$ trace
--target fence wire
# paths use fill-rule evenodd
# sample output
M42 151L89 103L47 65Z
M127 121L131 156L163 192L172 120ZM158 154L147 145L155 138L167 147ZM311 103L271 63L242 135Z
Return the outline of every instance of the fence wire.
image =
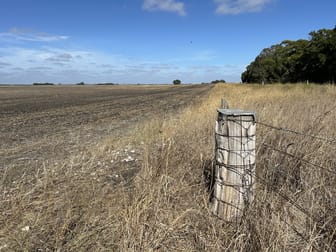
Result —
M263 122L257 121L256 122L256 123L264 126L269 128L284 132L291 133L302 136L304 136L320 140L325 142L329 144L334 144L336 143L336 139L332 139L320 137L321 136L311 135L307 134L289 129L281 127L277 127ZM278 149L270 145L263 143L261 145L267 148L285 155L302 162L315 167L319 169L324 170L335 175L336 175L336 171L335 171L314 163L302 158L289 153L287 151ZM239 124L246 130L248 130L248 128L244 128L241 120L237 120L231 119L228 121L232 121ZM330 113L330 112L335 109L331 109L322 115L326 114Z
M278 215L279 219L287 226L291 229L305 242L309 245L311 245L315 250L316 251L326 251L325 247L326 248L330 249L330 246L326 244L326 243L322 241L324 248L325 249L321 249L317 247L317 246L310 242L309 235L308 235L305 233L299 231L295 226L296 225L291 224L282 217L280 216L282 215ZM268 203L267 205L271 212L277 212L271 205L268 201L267 203ZM264 205L265 202L263 202L257 198L254 199L260 203L260 204ZM266 201L268 200L266 199L265 199Z
M316 224L318 224L319 220L310 213L309 210L303 207L299 204L293 199L286 195L286 194L279 191L270 183L266 180L255 174L251 173L249 174L254 177L260 183L271 188L273 192L283 199L298 210L308 218ZM326 248L330 249L330 245L329 247L325 242L321 241L323 243L324 249L320 249L315 246L315 245L310 243L309 240L309 235L303 233L297 230L297 228L293 225L289 223L283 218L279 215L280 220L286 224L288 226L303 240L308 244L312 244L310 245L317 251L328 251L324 248ZM272 208L270 202L268 205L271 211L273 212L277 212L276 210ZM256 197L254 198L260 203L264 204L266 202L262 202ZM317 225L316 228L320 231L322 231L322 228Z
M282 127L274 126L260 121L256 121L257 124L276 130L288 133L292 133L293 134L302 136L307 137L314 139L316 139L324 142L330 144L334 144L336 143L336 139L331 139L319 136L306 134L301 132L300 132L290 129Z
M248 171L251 176L255 177L256 181L271 189L271 192L273 192L283 199L298 210L308 218L316 224L320 222L309 210L302 206L293 199L286 194L280 191L273 185L265 179L264 179L257 175ZM255 123L271 129L286 133L288 133L310 138L318 140L328 144L332 145L336 143L336 138L328 138L316 135L312 135L304 133L283 127L276 126L260 121L256 121ZM280 153L289 157L296 160L314 167L332 174L336 175L336 171L312 162L287 152L287 151L279 149L265 143L262 143L261 145L273 151ZM323 241L321 241L323 249L319 248L313 243L310 242L309 234L302 233L293 225L289 223L283 218L279 216L280 220L288 226L304 241L308 244L312 246L314 250L319 251L325 251L330 250L330 246ZM316 117L313 121L314 123L322 119L333 111L336 110L336 106ZM230 121L233 121L239 124L244 128L241 120L235 120L230 119ZM319 232L323 229L317 225ZM277 212L273 209L269 209L273 212Z
M315 167L316 168L326 171L335 175L336 175L336 171L330 169L317 164L311 162L307 160L289 153L283 150L278 149L270 145L263 143L261 145L267 148L285 155L302 162Z
M260 121L256 121L257 124L276 130L288 133L290 133L294 134L311 138L319 140L329 144L334 144L336 143L336 139L334 138L332 138L332 139L320 136L315 135L311 135L283 127L276 126ZM316 117L313 121L313 126L316 122L320 121L325 117L332 112L336 110L336 106L335 106L330 109L322 113Z

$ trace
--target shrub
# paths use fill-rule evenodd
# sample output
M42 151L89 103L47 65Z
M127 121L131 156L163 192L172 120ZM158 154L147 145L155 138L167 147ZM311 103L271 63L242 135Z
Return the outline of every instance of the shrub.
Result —
M226 83L226 81L222 79L223 80L215 80L210 83L214 84L221 83Z
M33 85L55 85L52 83L47 82L45 83L33 83Z
M173 84L176 85L180 85L181 84L181 80L177 79L173 81Z

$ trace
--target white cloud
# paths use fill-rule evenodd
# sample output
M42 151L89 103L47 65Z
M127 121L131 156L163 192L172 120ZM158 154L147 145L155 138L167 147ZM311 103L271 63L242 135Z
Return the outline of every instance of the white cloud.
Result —
M49 42L65 40L69 38L68 36L60 35L53 35L28 29L11 28L9 31L0 33L0 39L4 40L17 41L22 41L41 42Z
M68 62L72 60L73 56L71 54L67 53L59 53L61 54L57 54L47 58L45 60L59 63L66 62Z
M183 2L179 2L175 0L144 0L143 7L143 9L151 11L155 11L158 10L162 11L175 12L181 16L185 16L186 14L185 7Z
M262 10L265 6L267 4L273 1L274 0L214 0L217 5L216 12L216 13L221 14L237 14L249 12L257 12Z
M244 67L239 66L223 65L220 61L216 61L214 57L215 52L207 50L196 52L179 59L168 59L149 60L141 58L131 58L125 55L107 54L103 52L86 50L64 49L53 47L30 48L16 47L0 47L0 55L2 55L0 63L0 83L6 83L10 84L21 83L46 82L59 83L77 83L81 81L88 83L110 82L117 83L170 83L174 79L179 78L185 83L193 83L207 82L217 79L224 79L227 81L239 81L239 76Z

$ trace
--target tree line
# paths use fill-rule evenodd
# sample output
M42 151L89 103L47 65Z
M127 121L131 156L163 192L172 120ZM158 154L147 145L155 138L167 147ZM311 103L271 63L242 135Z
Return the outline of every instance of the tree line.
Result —
M313 31L309 33L310 37L308 40L303 39L295 40L285 40L280 43L264 49L247 67L241 76L242 82L247 83L292 83L303 82L326 83L335 83L336 79L336 25L334 29L321 29L317 31Z

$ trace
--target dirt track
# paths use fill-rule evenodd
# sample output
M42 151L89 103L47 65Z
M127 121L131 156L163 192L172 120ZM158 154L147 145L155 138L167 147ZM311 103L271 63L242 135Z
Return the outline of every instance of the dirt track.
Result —
M131 130L133 125L156 115L161 114L163 118L168 114L189 104L205 94L210 90L211 86L206 85L176 87L172 86L52 86L0 87L0 167L12 164L18 165L29 160L40 161L61 159L69 155L80 151L99 142L107 136L116 135L122 135L124 131Z

